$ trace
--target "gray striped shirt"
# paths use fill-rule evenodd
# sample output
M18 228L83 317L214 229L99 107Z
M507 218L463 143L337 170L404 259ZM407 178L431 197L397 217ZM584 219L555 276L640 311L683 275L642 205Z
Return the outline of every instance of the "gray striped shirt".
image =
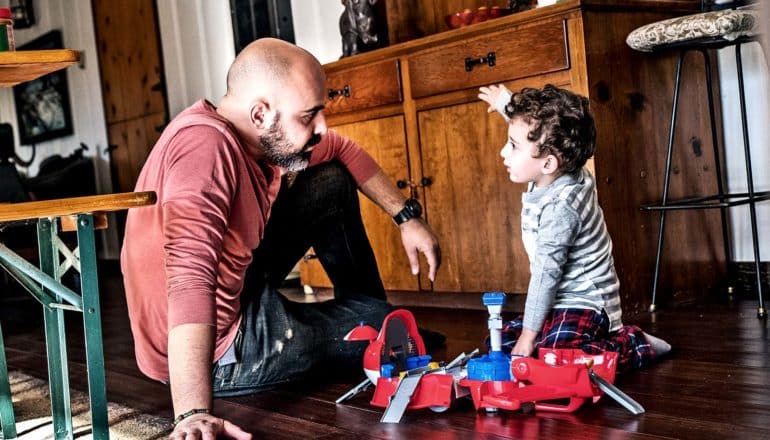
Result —
M622 326L618 279L614 267L612 244L597 198L594 178L586 168L574 174L562 175L547 187L535 188L531 183L529 190L522 195L522 237L530 262L531 277L528 289L523 326L539 333L546 317L552 308L590 309L599 312L605 310L610 320L610 331L616 331Z

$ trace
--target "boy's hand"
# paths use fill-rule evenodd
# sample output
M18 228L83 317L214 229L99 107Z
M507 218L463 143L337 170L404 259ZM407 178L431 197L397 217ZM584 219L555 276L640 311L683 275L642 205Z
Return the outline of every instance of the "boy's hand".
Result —
M478 98L485 102L489 105L488 110L487 108L488 114L498 110L499 105L498 101L502 95L510 96L510 91L506 87L502 85L493 85L489 86L480 87L479 91Z
M529 329L524 328L521 334L512 350L511 354L518 356L524 356L526 357L531 356L534 351L535 341L537 333Z

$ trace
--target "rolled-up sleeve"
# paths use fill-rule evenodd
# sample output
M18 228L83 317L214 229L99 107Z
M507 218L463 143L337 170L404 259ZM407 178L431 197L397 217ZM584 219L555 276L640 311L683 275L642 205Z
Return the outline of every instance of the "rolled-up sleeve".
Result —
M186 323L200 323L216 326L216 302L217 276L232 198L237 184L237 170L230 147L221 137L216 129L208 127L196 127L182 130L172 142L176 143L168 160L168 167L163 184L162 217L168 301L168 330Z

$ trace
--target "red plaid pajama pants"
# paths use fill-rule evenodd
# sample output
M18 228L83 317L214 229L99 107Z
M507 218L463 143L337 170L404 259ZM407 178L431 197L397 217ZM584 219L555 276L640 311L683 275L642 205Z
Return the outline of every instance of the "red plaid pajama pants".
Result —
M542 330L536 339L535 356L539 348L566 348L581 349L589 354L598 354L604 351L619 352L618 365L618 371L622 371L632 368L638 369L651 364L654 358L654 351L646 339L641 329L637 326L627 325L614 332L609 332L609 319L604 312L599 313L589 309L552 309L545 322ZM502 333L503 350L509 353L522 331L522 319L517 319L507 323L504 327Z

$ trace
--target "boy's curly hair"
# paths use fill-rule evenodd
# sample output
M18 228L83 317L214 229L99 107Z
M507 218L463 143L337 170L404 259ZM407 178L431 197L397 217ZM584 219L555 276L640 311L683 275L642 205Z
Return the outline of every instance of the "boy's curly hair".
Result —
M539 156L551 154L559 159L559 171L563 173L573 173L580 169L594 153L596 134L594 119L589 110L589 102L587 98L549 84L542 89L525 88L513 95L509 104L505 105L505 114L511 119L519 117L532 126L527 139L539 143Z

